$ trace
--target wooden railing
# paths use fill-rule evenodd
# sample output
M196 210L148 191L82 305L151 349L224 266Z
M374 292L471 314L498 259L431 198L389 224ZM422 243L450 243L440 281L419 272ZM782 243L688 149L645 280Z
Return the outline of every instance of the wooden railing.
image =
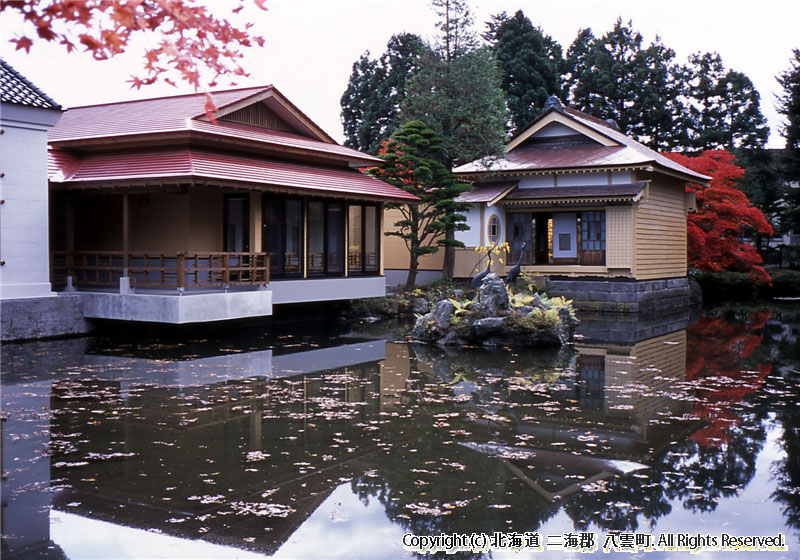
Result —
M269 283L269 254L237 252L175 253L126 253L119 251L52 251L51 256L51 276L54 287L64 287L67 283L67 277L72 277L73 286L118 287L120 278L128 276L131 280L131 287L154 288L193 288L260 285Z

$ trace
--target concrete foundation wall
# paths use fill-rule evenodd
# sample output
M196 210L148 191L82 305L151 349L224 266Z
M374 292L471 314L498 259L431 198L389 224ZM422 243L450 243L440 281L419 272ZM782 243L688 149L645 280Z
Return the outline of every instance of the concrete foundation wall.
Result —
M382 276L372 276L368 277L330 278L291 280L274 280L269 283L268 289L272 294L274 305L294 303L302 303L379 297L386 296L386 278Z
M167 295L143 294L89 293L83 291L77 295L81 298L85 317L95 319L106 319L174 324L197 323L236 319L264 317L272 314L272 293L266 289L253 291L203 294Z
M687 277L652 280L612 279L598 278L584 279L558 278L548 277L545 284L551 295L563 296L572 300L576 309L583 311L629 313L664 313L689 308L691 291Z
M0 340L5 341L46 338L82 334L89 332L90 326L83 316L81 299L76 295L56 295L39 298L9 299L0 301Z

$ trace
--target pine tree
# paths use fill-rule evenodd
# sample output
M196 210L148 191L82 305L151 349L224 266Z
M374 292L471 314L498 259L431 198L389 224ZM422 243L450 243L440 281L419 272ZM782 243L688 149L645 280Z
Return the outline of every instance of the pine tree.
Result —
M418 68L420 58L429 48L419 36L407 33L392 36L388 42L386 51L377 59L371 59L368 50L354 64L347 88L341 98L341 117L344 129L346 145L355 149L376 154L382 141L389 137L400 124L399 112L401 104L406 95L406 83Z
M418 197L421 201L416 204L387 204L387 208L398 208L404 217L394 224L395 230L387 232L386 235L400 237L409 249L410 259L407 285L414 285L421 255L436 253L440 247L458 247L464 244L445 235L448 231L463 231L467 229L466 218L463 213L472 205L455 200L460 194L471 189L469 185L460 182L442 162L443 143L441 138L422 121L411 121L400 128L381 148L379 156L383 161L383 165L369 170L370 174Z
M752 148L763 148L769 135L769 129L760 109L760 97L747 75L731 70L726 70L719 53L696 53L689 58L689 64L683 67L680 74L684 87L684 95L688 99L686 116L681 124L687 132L690 147L697 150Z
M790 68L779 75L777 79L783 90L782 94L777 96L778 110L786 119L783 131L785 138L785 147L779 161L780 173L786 183L784 214L781 221L782 229L786 231L791 230L800 231L800 189L798 183L800 179L800 49L793 49L793 55Z
M483 36L492 48L493 54L502 76L502 87L504 91L509 114L509 132L513 134L524 130L538 115L543 109L545 102L550 95L563 96L561 73L563 63L562 46L538 28L534 26L521 10L510 18L505 12L492 16L492 21L487 23L488 30Z

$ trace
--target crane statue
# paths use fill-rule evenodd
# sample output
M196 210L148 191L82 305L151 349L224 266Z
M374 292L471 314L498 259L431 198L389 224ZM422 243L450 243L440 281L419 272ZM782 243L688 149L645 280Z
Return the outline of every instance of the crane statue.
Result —
M483 280L486 276L491 270L492 263L491 254L497 245L496 244L490 248L487 253L488 259L488 264L486 270L480 272L473 277L470 282L470 288L475 290L479 289Z
M512 267L508 272L505 281L506 285L515 284L516 281L521 271L521 262L523 258L525 248L527 244L527 241L524 241L520 249L520 255L518 260Z

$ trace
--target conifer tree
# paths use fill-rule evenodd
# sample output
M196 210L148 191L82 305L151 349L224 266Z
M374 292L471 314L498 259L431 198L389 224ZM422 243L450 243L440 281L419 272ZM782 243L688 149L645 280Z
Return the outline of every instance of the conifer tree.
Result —
M396 236L404 241L409 251L410 258L407 285L413 285L416 279L420 256L437 252L440 247L458 247L464 244L446 235L448 231L467 231L466 218L461 212L466 211L472 205L454 200L462 193L472 188L468 185L459 182L442 160L443 145L442 139L422 121L412 121L402 126L393 136L382 145L379 156L383 161L383 165L368 170L370 174L418 197L421 202L413 204L387 204L386 208L399 208L403 218L394 224L396 229L386 232L386 236Z
M370 153L376 154L383 140L389 137L400 124L400 106L406 95L406 83L419 67L420 58L429 48L419 36L409 33L402 33L391 37L387 44L386 51L377 59L371 59L369 51L365 52L353 65L347 88L340 99L341 117L345 135L345 144L352 148Z
M508 16L505 12L492 16L492 21L487 23L488 30L483 36L492 48L493 54L501 73L502 81L501 85L504 91L509 114L508 128L510 133L521 132L534 120L543 109L545 102L550 95L563 96L561 74L563 62L562 46L537 27L536 28L520 9L512 16Z

